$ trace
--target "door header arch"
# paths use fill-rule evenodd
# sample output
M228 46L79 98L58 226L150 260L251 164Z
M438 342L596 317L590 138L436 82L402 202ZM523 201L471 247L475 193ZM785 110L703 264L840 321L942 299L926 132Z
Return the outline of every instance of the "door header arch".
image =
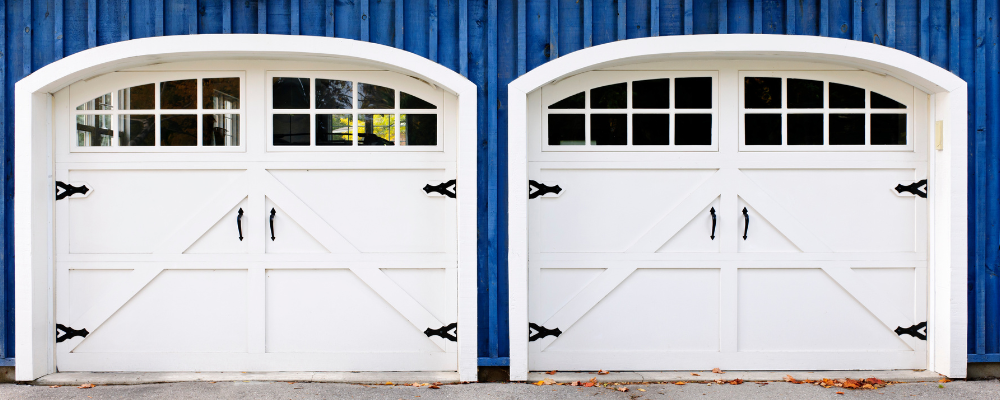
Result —
M509 235L510 373L511 380L527 379L527 298L528 210L527 137L529 116L538 111L528 109L528 95L546 85L584 72L626 65L659 61L752 59L800 61L841 65L894 77L930 94L929 121L939 144L929 155L932 175L930 188L931 254L928 274L930 281L929 306L931 335L928 349L930 369L952 377L966 377L967 311L966 289L967 271L967 83L952 73L918 57L892 48L858 41L812 36L743 34L722 34L651 37L613 42L573 52L540 66L511 82L508 87L508 123Z

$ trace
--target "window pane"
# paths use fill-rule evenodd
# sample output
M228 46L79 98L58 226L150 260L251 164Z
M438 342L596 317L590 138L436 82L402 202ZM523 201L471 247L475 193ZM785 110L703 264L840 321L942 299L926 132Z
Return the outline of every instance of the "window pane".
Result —
M871 145L906 145L906 114L871 114Z
M876 109L904 109L907 107L901 103L875 92L871 92L871 108Z
M365 109L395 109L395 93L393 89L375 85L363 83L358 83L358 108Z
M669 134L670 114L634 114L632 119L633 125L633 145L669 145Z
M788 126L787 131L787 145L820 145L824 144L824 139L823 114L788 114L787 117Z
M202 134L203 136L203 146L239 146L240 124L240 114L208 114L202 116L203 120Z
M623 114L591 114L591 145L627 145L627 115Z
M161 115L160 120L161 124L160 141L161 146L197 146L197 115Z
M675 145L712 145L712 114L675 114Z
M433 114L402 114L400 117L400 145L419 146L433 146L437 144L437 115Z
M694 77L690 78L675 78L675 108L682 109L708 109L712 108L712 78L708 77Z
M633 108L638 109L653 109L660 108L665 109L670 107L669 89L670 85L670 79L665 78L661 79L657 79L638 81L634 81L632 94Z
M417 97L404 92L400 92L400 109L436 109L437 107L431 103Z
M548 145L585 145L585 115L581 114L549 114L548 119Z
M829 86L830 94L830 108L865 108L865 93L864 89L852 86L830 82Z
M745 145L782 145L782 139L781 134L782 126L782 114L745 114Z
M190 79L188 80L167 81L160 83L160 109L197 109L197 79Z
M272 119L273 129L272 138L274 146L306 146L310 145L309 135L310 135L309 114L273 114Z
M829 144L834 145L865 145L865 114L830 114L829 119Z
M111 93L107 93L92 100L84 103L77 107L77 110L109 110L113 109L111 102Z
M581 92L574 95L568 97L557 102L553 104L548 107L550 109L585 109L585 92Z
M239 78L210 78L208 79L203 79L202 95L204 109L240 109L240 93Z
M112 115L77 115L77 142L78 146L112 146L112 142L113 132L111 128Z
M274 77L272 85L272 107L275 109L310 109L309 98L309 78L300 78Z
M627 83L620 83L596 88L591 90L590 97L590 107L593 109L623 109L627 107L627 99L626 95L627 89Z
M781 95L782 91L780 78L745 77L745 108L751 109L768 108L781 108L782 104Z
M118 134L119 146L155 146L155 115L119 115Z
M353 146L353 123L351 114L334 114L332 115L316 115L316 146Z
M316 100L315 105L317 109L351 109L353 102L353 83L349 81L321 79L315 79L316 91Z
M787 108L823 108L824 90L822 81L789 78L787 81Z
M362 114L358 116L358 127L359 145L370 145L393 146L395 139L395 116L392 114Z
M155 108L154 88L154 84L149 84L138 86L118 90L118 95L119 109L124 110L150 110Z

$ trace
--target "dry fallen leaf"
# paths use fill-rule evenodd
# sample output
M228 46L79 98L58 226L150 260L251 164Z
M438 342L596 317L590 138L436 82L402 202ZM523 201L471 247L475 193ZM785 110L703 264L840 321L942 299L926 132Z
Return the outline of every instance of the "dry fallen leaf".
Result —
M619 391L622 392L627 392L629 389L626 387L620 387L616 389Z
M598 373L598 375L604 375L609 374L609 371L604 370L600 370L596 373Z
M951 380L947 378L942 378L942 379L937 382L943 383L947 383L952 381Z
M431 386L427 386L431 389L440 389L440 386L436 385L429 385Z
M81 389L87 389L95 387L95 385L94 384L86 383L87 384L83 384L77 388Z
M790 375L786 375L784 378L784 381L789 382L795 384L799 384L800 382L798 381Z
M738 378L728 382L729 384L734 385L738 385L743 383L743 380L740 378Z
M583 384L579 381L575 381L570 384L572 386L580 386Z
M555 370L550 371L546 372L546 374L550 375L554 375L558 372Z
M58 388L62 386L59 385L51 385L53 386L49 386L49 388Z
M720 379L716 379L714 383L721 384L725 383L725 381Z
M394 385L394 383L390 381L388 381L384 383L386 384L384 385Z
M593 382L587 382L582 385L585 387L591 387L595 386L595 383Z
M692 376L700 376L699 374L695 373L691 373Z
M868 389L873 390L876 388L872 385L867 383L862 386L863 389Z
M843 388L854 389L861 387L861 386L858 381L851 379L846 379L843 384Z
M641 388L637 389L642 392L645 392L646 390Z
M534 384L538 386L545 385L552 385L556 383L553 379L549 378L546 378L546 379L539 381L535 383Z
M420 383L415 382L410 385L410 386L417 387L421 386Z
M680 381L681 382L676 382L673 384L678 385L686 385L686 382Z
M838 392L840 391L836 392L836 394L840 395L844 395L844 392Z
M713 368L712 372L715 373L720 374L722 374L725 373L718 368Z

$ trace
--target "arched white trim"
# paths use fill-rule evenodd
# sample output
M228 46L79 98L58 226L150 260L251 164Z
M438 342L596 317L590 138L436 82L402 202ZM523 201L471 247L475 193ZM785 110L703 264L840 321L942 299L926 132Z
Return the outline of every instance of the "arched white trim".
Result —
M931 224L929 278L931 282L929 312L929 369L953 377L963 378L966 374L967 312L966 285L967 275L967 83L953 74L913 55L883 46L858 41L809 36L727 34L654 37L614 42L574 52L547 63L511 82L508 87L509 123L508 135L509 209L509 244L510 376L513 381L527 379L527 206L527 95L551 82L592 70L646 62L685 59L755 59L794 60L844 65L896 77L932 95L931 114L933 120L943 122L943 150L934 151L931 159L932 175L930 188Z
M457 178L461 183L458 195L458 258L459 262L458 303L458 322L463 328L458 345L460 380L477 381L476 278L477 88L471 81L439 64L409 52L377 44L344 39L302 36L230 34L157 37L120 42L83 51L46 66L18 82L15 91L15 313L16 380L29 381L54 371L53 354L54 335L52 257L53 244L52 227L54 192L52 177L52 93L74 82L114 71L160 63L199 60L278 59L362 64L394 71L424 80L458 96L458 157Z

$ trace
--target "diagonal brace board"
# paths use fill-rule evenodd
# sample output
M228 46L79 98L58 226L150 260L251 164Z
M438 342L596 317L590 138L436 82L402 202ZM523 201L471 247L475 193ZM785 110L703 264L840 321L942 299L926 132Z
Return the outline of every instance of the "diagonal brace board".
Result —
M876 288L868 284L850 267L822 267L823 271L828 275L887 327L890 331L894 331L897 327L908 327L913 325L913 321L894 307L888 298ZM912 350L916 343L917 339L910 337L900 337Z
M163 271L162 267L134 269L120 284L106 294L82 316L68 324L76 329L85 329L92 334L105 322ZM87 338L76 341L68 340L70 344L70 353Z
M608 268L594 279L565 305L541 325L551 329L558 329L565 332L617 287L637 269L636 267L623 267L621 268ZM554 335L537 340L538 351L542 351L557 339Z
M160 242L153 252L155 254L181 254L186 250L207 232L237 204L248 196L248 173L244 173L221 188L214 196L203 203L204 205L177 229Z
M419 332L424 332L427 328L436 329L445 325L388 277L381 269L366 267L353 267L349 269L405 318L416 327ZM431 336L428 338L444 351L447 351L448 340L437 336Z
M736 175L735 181L738 195L749 204L790 241L803 252L831 252L830 248L793 216L783 207L747 176L739 171L734 171Z
M720 196L723 191L723 186L726 180L726 176L732 174L720 169L699 186L680 203L665 215L641 237L626 250L627 253L654 253L682 229L710 203Z
M264 194L273 201L308 233L329 251L333 253L359 253L360 251L335 229L286 187L282 184L267 171L261 170L254 175L255 182L262 184Z

